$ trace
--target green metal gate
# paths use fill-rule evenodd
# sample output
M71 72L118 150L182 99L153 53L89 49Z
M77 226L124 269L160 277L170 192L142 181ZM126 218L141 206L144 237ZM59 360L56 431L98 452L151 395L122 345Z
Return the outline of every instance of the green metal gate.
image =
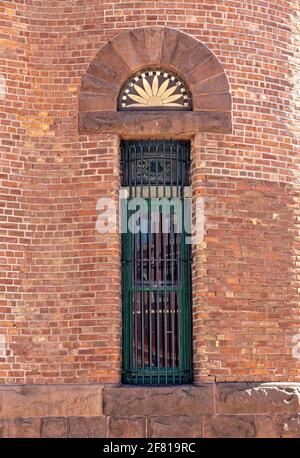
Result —
M190 143L185 141L164 141L122 141L121 146L121 181L126 203L123 213L122 257L123 277L123 383L142 385L191 383L192 372L191 343L191 311L190 246L186 243L185 220L187 213L186 195L189 185Z

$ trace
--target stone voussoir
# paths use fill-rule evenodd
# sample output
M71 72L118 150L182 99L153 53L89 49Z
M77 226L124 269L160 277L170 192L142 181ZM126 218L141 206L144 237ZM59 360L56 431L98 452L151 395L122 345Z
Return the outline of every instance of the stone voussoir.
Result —
M116 107L117 104L114 98L114 93L108 94L97 94L81 92L79 98L79 106L80 110L85 111L91 112L95 111L96 113L100 109L105 110L109 110L113 111Z
M163 66L167 66L171 64L174 59L174 57L179 38L179 36L181 33L174 29L173 29L166 27L164 32L162 48L161 57L161 65Z
M220 74L207 79L207 80L202 81L197 84L194 85L191 89L194 95L205 94L221 93L224 92L224 93L229 92L229 85L228 81L224 72Z
M113 83L114 82L104 80L96 76L86 73L82 81L80 92L81 90L81 92L97 94L109 94L113 96L119 89L119 87Z
M230 111L231 103L231 97L229 93L221 93L217 94L206 94L198 95L193 98L193 106L195 110L202 110L219 111L217 110L226 111Z
M160 64L161 60L162 46L163 43L164 29L163 27L150 27L145 29L145 34L147 50L148 53L149 65L154 64Z
M212 55L209 57L192 71L189 75L186 76L186 81L189 85L191 87L196 84L207 79L222 73L223 72L223 68L214 55Z
M110 65L103 62L96 56L92 61L88 67L86 74L93 76L103 81L107 82L116 86L116 94L120 88L119 87L123 80L123 76L110 67Z
M125 79L130 75L132 71L125 61L121 57L113 46L111 42L109 42L98 52L97 57L108 66L115 72L119 74Z
M189 62L188 57L193 51L197 47L202 45L192 37L181 32L178 36L178 40L177 45L175 49L175 53L170 63L173 67L177 69L181 69L181 71L184 75L189 73ZM197 65L195 62L192 69Z
M202 63L211 56L211 52L206 46L199 42L198 42L194 48L180 56L176 56L176 58L173 64L183 75L188 75L194 70Z
M144 28L136 28L138 29L126 31L120 34L115 38L111 42L113 47L130 68L132 72L137 70L146 65L149 61Z

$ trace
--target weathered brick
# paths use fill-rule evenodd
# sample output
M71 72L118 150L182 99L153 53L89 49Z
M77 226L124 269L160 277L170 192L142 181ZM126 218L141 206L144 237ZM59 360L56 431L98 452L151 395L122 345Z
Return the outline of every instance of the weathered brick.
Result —
M62 2L9 2L9 8L1 9L0 139L1 221L0 316L1 352L0 383L14 385L119 383L121 379L121 288L119 235L100 235L95 230L97 200L102 196L117 197L119 186L119 134L130 137L175 137L192 139L192 185L194 196L205 196L205 240L193 248L193 376L195 382L235 382L300 381L296 339L299 332L299 189L298 176L299 124L296 112L299 96L297 49L299 28L294 1L284 3L265 0L262 9L253 11L253 2L249 0L231 5L224 0L214 3L193 1L164 5L159 1L138 3L82 1L69 8ZM93 123L96 135L78 131L78 107L80 87L99 94L113 86L116 101L119 89L148 53L146 65L164 66L178 72L195 97L205 93L203 109L212 109L213 102L219 104L218 93L231 93L233 105L228 115L232 129L197 133L185 119L185 113L180 113L176 123L146 118L117 129L111 134L98 128L112 121L108 116ZM28 408L28 415L64 415L64 408L72 415L101 416L100 402L81 408L80 396L65 399L43 395L35 404L19 393L4 401L1 415L19 417ZM260 408L246 396L236 397L227 411L248 409L270 415L266 401L270 398L270 409L277 414L295 415L298 404L294 396L282 393L259 395ZM144 46L134 50L134 41L128 38L120 56L111 44L120 33L129 31L131 37L145 34ZM213 120L224 125L229 119L225 117ZM186 45L190 39L198 41L196 47ZM226 410L225 401L216 407ZM91 104L98 108L99 98Z

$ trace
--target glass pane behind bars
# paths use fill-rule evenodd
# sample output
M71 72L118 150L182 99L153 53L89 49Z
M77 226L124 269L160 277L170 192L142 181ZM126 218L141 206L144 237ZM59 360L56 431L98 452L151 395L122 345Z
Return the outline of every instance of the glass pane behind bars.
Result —
M155 286L172 285L177 285L179 280L180 262L181 235L174 232L174 225L170 221L170 232L166 233L162 233L162 222L163 214L161 211L158 216L159 220L159 228L158 232L138 233L134 238L135 245L133 255L136 262L133 264L135 285L138 286L144 284L144 286L154 284ZM149 223L151 219L152 213L150 208L149 213L141 216ZM148 227L147 223L143 227Z
M142 292L140 291L135 293L135 308L133 312L136 325L136 332L134 336L134 347L136 350L134 357L135 364L139 367L157 367L166 368L179 367L178 328L178 291L162 291Z
M123 237L123 289L124 311L124 366L123 379L125 383L142 384L163 384L188 383L191 379L190 262L190 249L184 242L185 236L184 231L177 231L175 223L174 208L168 207L168 231L164 233L163 222L165 216L163 207L152 207L151 203L155 197L162 198L179 198L184 206L184 187L189 185L189 142L179 141L127 141L121 143L122 163L122 185L128 188L128 203L132 198L146 196L148 209L140 214L139 222L142 230L136 233L126 232ZM157 225L150 224L155 216ZM132 215L128 210L128 218Z

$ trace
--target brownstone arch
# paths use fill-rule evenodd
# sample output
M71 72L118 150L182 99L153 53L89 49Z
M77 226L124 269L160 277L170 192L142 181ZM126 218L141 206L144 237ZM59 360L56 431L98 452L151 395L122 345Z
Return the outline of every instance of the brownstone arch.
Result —
M175 29L164 27L146 27L122 32L101 48L88 67L81 84L79 98L79 131L83 133L116 133L123 136L143 135L183 135L190 136L200 132L212 132L227 133L231 132L231 99L227 77L222 66L216 57L207 47L192 36ZM177 73L186 83L191 93L193 101L193 111L187 112L165 112L161 111L143 112L123 112L117 110L117 102L120 89L127 79L137 71L150 66L167 69Z

